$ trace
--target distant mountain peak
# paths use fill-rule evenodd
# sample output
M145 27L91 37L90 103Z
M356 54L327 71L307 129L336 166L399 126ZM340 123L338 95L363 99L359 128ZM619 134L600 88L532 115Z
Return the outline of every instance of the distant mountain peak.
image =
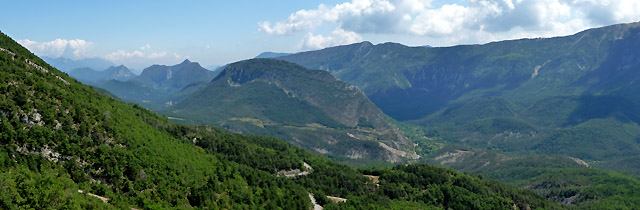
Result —
M123 65L117 66L113 65L105 69L98 71L91 68L86 67L78 68L74 69L69 72L69 75L75 78L84 82L96 82L110 80L127 81L135 77L135 76L128 68Z
M192 62L188 59L186 59L181 63L173 66L161 65L153 65L144 69L142 73L135 79L155 89L163 89L171 92L179 90L187 85L198 82L209 82L213 77L213 72L210 71L204 68L197 62Z
M369 41L362 41L364 42L357 43L355 44L364 45L374 45Z
M120 65L116 66L111 66L105 70L110 70L114 69L118 70L123 69L130 70L124 65Z

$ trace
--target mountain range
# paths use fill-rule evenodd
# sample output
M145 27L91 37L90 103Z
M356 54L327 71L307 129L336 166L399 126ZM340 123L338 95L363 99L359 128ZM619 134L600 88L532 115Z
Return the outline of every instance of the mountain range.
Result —
M423 47L409 47L394 43L387 43L376 45L366 42L314 51L304 52L276 58L300 64L311 69L327 70L342 80L360 87L376 105L393 118L403 121L419 119L455 103L468 102L475 99L495 96L504 98L517 104L530 105L537 101L548 97L566 95L613 95L627 98L637 103L639 99L629 91L637 87L638 74L633 70L638 64L637 53L639 23L630 23L587 30L570 36L551 38L525 39L495 42L481 45L464 45L460 46L427 48Z
M89 70L85 72L93 77L84 76L73 71L70 75L86 83L106 90L123 100L129 102L137 103L148 108L157 110L171 105L186 96L202 87L210 81L217 73L205 69L196 62L192 62L187 59L181 63L172 66L160 65L154 65L144 69L140 75L132 77L118 77L124 75L130 75L123 72L126 67L122 66L110 68L100 73L91 75ZM84 71L83 68L78 71ZM93 80L89 79L96 78Z
M494 42L486 44L428 48L422 47L409 47L395 43L373 44L366 42L294 54L275 58L300 64L308 68L326 70L342 80L358 86L385 113L397 120L417 125L420 134L412 140L423 157L429 159L445 145L464 145L487 150L522 155L564 155L579 159L600 168L619 170L639 174L640 159L639 92L640 66L640 23L629 23L586 30L577 34L563 37L513 40Z
M54 68L5 35L0 34L0 94L0 209L152 209L194 208L209 209L310 209L317 205L332 209L464 209L478 208L499 209L566 209L529 191L518 189L493 181L440 167L422 164L401 165L390 168L371 168L364 170L355 170L277 139L250 135L235 134L211 126L190 126L172 123L165 118L137 105L124 103L83 84ZM618 196L592 205L593 209L617 202ZM338 199L346 202L333 202Z
M137 78L127 82L112 81L97 85L124 99L190 122L220 125L238 132L273 136L285 139L297 145L323 153L368 159L399 160L388 153L388 147L408 154L415 152L428 162L446 145L463 145L481 149L526 155L564 155L585 161L597 167L625 171L640 174L636 166L640 166L640 130L638 112L638 68L639 22L591 29L569 36L561 37L502 41L485 44L447 47L409 47L395 43L373 44L366 42L288 55L268 53L277 59L300 64L307 69L284 63L275 63L265 60L255 60L234 64L243 68L225 66L222 74L211 82L212 75L189 60L175 66L151 66ZM355 92L330 88L335 80L304 85L303 82L317 80L317 76L295 73L275 74L273 69L288 69L292 72L325 70L341 80L353 84L367 95L350 99L359 103L370 100L386 114L401 122L393 123L396 128L405 123L416 125L419 135L412 136L413 131L401 131L411 139L394 138L359 135L365 126L338 120L339 116L351 114L347 109L341 110L335 107L346 107L346 101L338 96ZM388 144L355 143L363 139L396 139ZM330 143L333 139L350 139L351 146ZM309 92L320 93L317 98L303 99L299 97ZM252 74L237 73L237 68L251 70ZM381 152L361 153L363 147ZM188 78L207 78L189 82ZM187 65L194 71L182 71ZM181 72L188 72L182 76L173 76ZM323 100L331 103L317 103Z

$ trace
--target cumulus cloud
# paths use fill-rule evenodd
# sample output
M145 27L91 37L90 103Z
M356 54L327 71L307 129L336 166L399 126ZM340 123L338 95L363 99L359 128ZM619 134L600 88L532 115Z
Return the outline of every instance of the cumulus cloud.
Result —
M606 1L596 0L571 0L570 4L575 7L591 21L597 24L604 25L623 22L630 22L639 21L640 17L640 2L636 0L610 0Z
M269 34L282 35L313 29L325 23L331 23L345 25L344 29L359 32L380 32L389 31L395 22L402 19L401 15L399 16L395 11L397 6L386 0L352 0L354 1L344 3L331 7L321 4L314 10L300 10L290 15L286 21L273 23L266 21L259 23L259 30Z
M146 44L146 45L139 48L142 50L143 50L151 48L152 47L148 44Z
M56 39L52 41L44 42L33 41L28 39L24 39L22 40L18 40L18 44L19 43L31 51L40 56L57 57L65 56L71 58L81 58L88 57L86 53L89 48L90 48L94 43L79 39L70 40L60 39Z
M435 5L432 0L353 0L333 6L321 5L312 10L300 10L291 14L286 20L272 22L268 21L260 22L258 30L273 35L284 35L307 32L302 45L312 48L317 43L335 35L314 34L319 29L327 25L358 34L401 34L420 37L427 37L445 44L457 44L465 42L479 42L513 38L567 35L591 27L595 27L618 23L640 21L640 0L609 0L605 1L595 0L467 0L460 4L445 3Z
M349 44L362 41L362 37L356 33L350 31L346 31L342 29L337 29L332 32L330 36L324 36L319 34L315 35L312 33L308 33L305 37L300 44L299 48L307 50L311 50L324 48L332 46L340 45Z
M469 9L458 5L445 5L437 10L425 10L418 15L408 29L411 33L419 35L431 35L435 36L444 35L448 35L460 30L465 22L465 16L468 15Z

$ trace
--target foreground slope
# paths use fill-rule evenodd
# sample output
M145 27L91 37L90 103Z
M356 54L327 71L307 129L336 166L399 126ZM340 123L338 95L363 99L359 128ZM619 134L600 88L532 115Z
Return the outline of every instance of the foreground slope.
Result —
M299 146L323 153L345 156L357 159L362 158L388 160L396 163L402 159L415 157L409 150L408 143L401 133L389 123L381 111L356 87L339 81L325 71L309 70L301 66L287 62L269 59L254 59L230 64L205 88L189 96L179 103L170 108L169 115L201 123L215 124L241 132L273 136L285 139Z
M5 51L1 52L0 117L0 157L2 192L1 208L12 209L17 207L41 209L46 208L54 209L65 208L77 209L114 207L119 209L132 207L141 208L161 208L196 205L193 201L219 208L247 208L251 206L265 208L278 205L301 209L309 207L307 194L304 189L287 180L277 178L271 174L219 158L193 146L192 142L178 138L156 126L167 125L166 120L139 107L125 104L95 91L51 67L6 36L2 34L0 45ZM218 194L218 197L194 198L190 197L196 189ZM108 198L109 205L105 206L100 200L78 193L79 190ZM206 186L207 180L215 180L215 186ZM257 179L261 183L246 183L250 178ZM252 195L259 189L264 189L259 196ZM155 121L159 122L154 125L149 123Z
M357 171L295 147L280 140L264 137L234 134L210 127L189 127L170 123L165 119L138 106L122 103L80 83L48 65L4 34L0 34L0 139L0 209L128 209L132 208L153 209L201 208L206 209L310 209L311 205L308 192L312 192L327 209L495 209L562 208L532 193L439 167L424 165L399 166L394 168L368 171L380 176L379 188ZM310 174L292 179L277 176L277 172L295 169L304 170L303 161L315 167ZM321 194L347 198L345 203L331 203Z

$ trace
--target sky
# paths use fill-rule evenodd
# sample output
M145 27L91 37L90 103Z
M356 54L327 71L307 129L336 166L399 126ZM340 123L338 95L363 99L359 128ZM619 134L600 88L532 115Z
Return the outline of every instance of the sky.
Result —
M481 44L500 40L559 36L570 35L589 28L640 21L640 1L636 0L400 0L237 0L233 1L201 0L168 1L158 0L94 0L90 1L82 0L37 1L33 0L0 0L0 30L40 56L58 57L62 56L74 59L98 57L139 70L154 64L174 65L187 58L206 67L216 66L254 57L262 52L299 52L365 41L374 43L395 42L410 46L428 45L438 47L465 44Z

